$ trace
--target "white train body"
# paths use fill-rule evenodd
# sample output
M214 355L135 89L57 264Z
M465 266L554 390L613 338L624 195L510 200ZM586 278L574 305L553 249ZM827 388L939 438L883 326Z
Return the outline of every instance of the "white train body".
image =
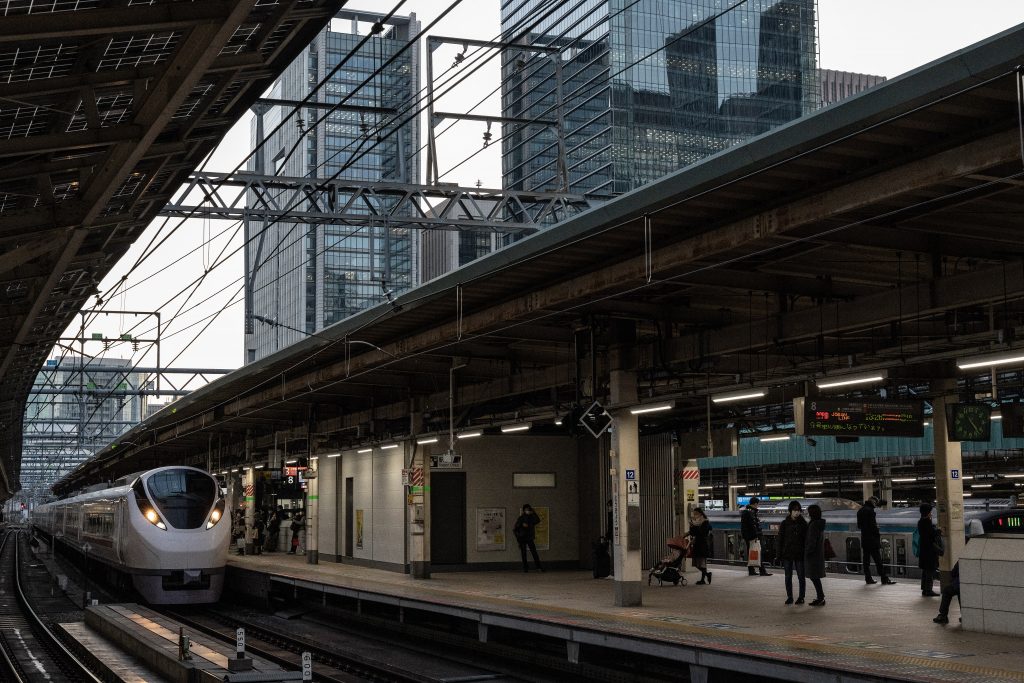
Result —
M210 474L192 467L171 466L153 469L118 481L113 487L84 493L36 507L31 523L58 543L63 543L94 560L99 561L131 577L132 585L151 604L215 603L221 595L230 535L230 520L225 520L224 505L218 483Z

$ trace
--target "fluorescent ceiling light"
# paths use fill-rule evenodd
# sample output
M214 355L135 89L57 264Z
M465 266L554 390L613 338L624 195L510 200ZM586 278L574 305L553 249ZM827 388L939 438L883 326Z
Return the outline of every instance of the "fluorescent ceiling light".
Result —
M331 458L337 458L341 456L341 453L333 453L335 454L330 454L326 457Z
M781 435L776 435L770 436L760 437L760 442L764 442L785 441L790 439L790 435L786 434Z
M990 419L994 421L1001 420L1003 416L999 413L993 413L990 418Z
M738 392L734 392L712 395L711 400L715 403L722 403L757 398L763 398L768 391L764 389L749 389Z
M243 468L245 472L246 471L250 471L252 468L248 466L247 466Z
M924 427L930 427L932 424L933 423L929 420L926 420L922 423Z
M372 447L368 448L358 449L356 453L361 454L371 453L372 451Z
M220 473L221 475L225 475L229 472L225 471L221 471Z
M708 485L704 486L698 486L698 489L701 490L711 490L715 487Z
M916 482L916 478L912 477L910 478L895 478L891 479L892 483L897 483Z
M477 430L473 431L469 431L457 434L457 439L463 439L479 437L483 434L482 430Z
M822 491L805 491L804 493L804 497L809 497L817 495L821 495Z
M293 464L297 464L299 460L295 459L290 459L292 460L287 460L285 464L291 465Z
M1017 351L959 359L957 362L957 367L962 370L1012 364L1017 363L1024 364L1024 352L1017 350Z
M837 388L857 385L877 383L885 380L887 376L886 371L876 371L871 373L823 378L815 381L817 388L822 389Z
M744 488L748 485L744 484L738 484L734 485L729 485L730 490L731 489Z
M876 482L876 479L860 479L858 480L853 480L853 483L859 484L874 483Z
M971 488L992 488L992 484L973 484L972 483Z
M634 415L657 412L662 412L674 409L674 403L669 403L646 405L641 405L629 409L629 412Z
M511 433L518 432L527 431L531 428L531 424L526 423L524 424L519 424L505 425L501 427L501 433Z
M258 464L260 465L255 465L255 469L262 469L266 466L263 464Z
M1004 477L1009 478L1024 478L1024 474L1005 474Z
M809 482L804 482L805 486L807 485L818 486L824 485L824 481L807 481Z
M972 480L976 477L972 476L968 476L966 475L961 477L962 480Z
M968 492L964 492L966 493L963 493L963 497L972 497L972 494Z
M559 418L555 420L554 423L556 426L560 426L563 424L563 420L560 418Z
M232 473L238 473L239 471L240 470L236 468L231 470Z
M786 485L783 483L771 483L763 485L766 488L776 488L783 487Z
M436 443L439 441L438 437L425 437L427 438L417 439L417 445L424 445Z
M393 444L389 444L381 446L381 450L386 450L395 449L399 447L399 444L395 443L391 443Z

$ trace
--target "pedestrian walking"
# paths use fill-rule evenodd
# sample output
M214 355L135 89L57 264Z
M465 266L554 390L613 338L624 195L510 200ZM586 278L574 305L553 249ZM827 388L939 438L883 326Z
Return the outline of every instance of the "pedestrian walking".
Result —
M741 535L747 545L748 567L749 576L771 576L772 574L766 571L763 563L762 538L762 531L758 513L759 498L753 496L741 514ZM750 560L752 548L759 554L756 566L752 565Z
M810 520L807 526L806 538L804 550L804 570L807 577L811 582L815 590L816 596L809 604L813 606L824 606L826 603L821 580L826 574L825 545L825 533L826 523L822 516L822 511L819 505L811 504L807 509Z
M521 509L521 513L514 523L513 532L520 548L523 572L529 572L526 552L528 547L535 562L535 570L543 571L535 543L535 528L541 521L538 515L529 504L524 504Z
M880 503L877 497L867 499L857 513L857 525L861 532L861 547L863 555L863 567L866 584L873 584L877 582L871 576L870 559L874 560L882 585L889 585L897 583L888 576L881 557L881 536L876 519L875 507Z
M287 554L296 554L298 548L300 544L300 539L299 535L303 530L305 526L304 516L302 510L298 510L294 514L291 520L291 530L292 534L291 541L291 546Z
M922 595L926 597L932 597L940 595L933 591L933 582L937 571L941 545L941 533L935 526L931 519L932 506L926 502L920 505L921 516L917 525L919 540L918 564L921 571L921 585Z
M778 539L779 549L779 557L785 569L785 585L787 596L786 605L794 604L792 579L795 571L798 579L798 596L795 604L804 604L806 588L806 580L804 562L807 533L807 523L802 514L802 507L799 501L790 501L788 508L789 513L780 525Z
M691 511L689 534L691 538L690 546L692 566L701 571L701 578L695 585L710 585L712 581L712 572L707 570L707 559L712 555L711 542L712 544L711 525L703 509L698 506Z

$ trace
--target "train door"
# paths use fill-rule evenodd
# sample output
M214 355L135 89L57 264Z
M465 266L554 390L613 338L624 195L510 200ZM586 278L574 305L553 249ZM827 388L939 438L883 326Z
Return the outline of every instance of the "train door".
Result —
M851 535L847 537L845 545L846 553L846 560L845 569L846 573L856 574L863 573L861 541L859 537Z
M907 546L906 537L895 537L895 574L902 576L906 575L908 563Z

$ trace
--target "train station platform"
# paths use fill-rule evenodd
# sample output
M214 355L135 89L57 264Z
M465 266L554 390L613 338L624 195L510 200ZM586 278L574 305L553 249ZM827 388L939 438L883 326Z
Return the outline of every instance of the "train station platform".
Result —
M266 586L345 597L476 620L481 640L486 640L488 624L565 639L568 661L579 657L580 647L598 646L673 660L689 667L691 681L707 680L707 671L732 671L794 681L1024 681L1024 651L1018 638L966 632L957 625L959 610L954 600L948 627L933 623L940 599L921 597L918 580L906 580L890 586L865 584L860 577L831 576L824 580L827 606L786 606L782 570L769 577L749 577L744 568L713 567L713 585L694 585L698 573L689 572L689 586L643 586L641 607L614 607L612 580L596 580L584 571L433 572L430 580L417 580L406 574L339 563L308 564L304 555L271 554L230 557L228 570L243 584L247 571L262 574ZM808 582L809 602L814 591Z

